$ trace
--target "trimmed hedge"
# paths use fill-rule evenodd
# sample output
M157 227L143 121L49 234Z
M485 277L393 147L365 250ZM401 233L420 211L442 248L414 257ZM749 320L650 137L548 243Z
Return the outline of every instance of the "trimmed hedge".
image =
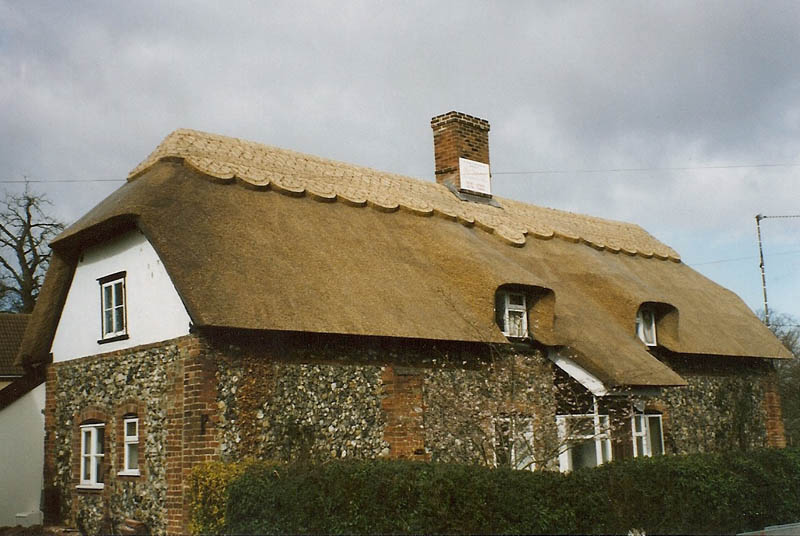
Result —
M260 534L291 533L626 533L635 527L650 533L734 533L800 520L800 449L785 449L718 455L665 456L616 462L566 475L553 472L529 472L471 466L380 460L287 465L255 463L241 470L228 470L227 481L216 480L214 485L227 495L224 520L217 514L223 510L222 494L215 505L207 501L194 509L193 529L201 533ZM193 482L210 481L203 475L208 471L219 471L219 466L205 466L195 471Z

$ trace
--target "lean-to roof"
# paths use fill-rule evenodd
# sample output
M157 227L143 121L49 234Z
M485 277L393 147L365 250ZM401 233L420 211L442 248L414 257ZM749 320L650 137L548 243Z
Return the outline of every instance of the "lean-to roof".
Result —
M21 376L24 372L23 368L15 363L15 359L21 343L30 315L24 314L0 313L0 376Z
M674 331L659 333L659 343L673 352L730 356L787 357L788 353L739 298L681 263L677 254L637 226L498 199L499 207L461 201L444 186L225 137L180 129L169 136L130 176L126 184L62 234L53 244L55 253L34 321L40 338L27 340L22 355L33 361L46 355L79 251L128 225L138 225L156 249L196 325L262 330L301 331L507 344L494 321L494 295L498 286L510 283L550 289L554 295L553 324L533 326L534 337L541 343L559 348L608 385L682 385L682 379L650 354L633 333L635 313L643 302L670 303L680 318Z

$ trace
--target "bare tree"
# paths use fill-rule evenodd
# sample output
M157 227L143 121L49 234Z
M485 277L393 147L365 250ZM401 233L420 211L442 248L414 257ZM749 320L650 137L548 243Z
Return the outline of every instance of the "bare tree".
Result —
M30 313L33 309L46 273L51 253L48 244L65 226L47 214L43 208L51 204L44 195L30 192L26 186L25 193L17 195L6 192L4 199L0 204L0 310L7 312Z

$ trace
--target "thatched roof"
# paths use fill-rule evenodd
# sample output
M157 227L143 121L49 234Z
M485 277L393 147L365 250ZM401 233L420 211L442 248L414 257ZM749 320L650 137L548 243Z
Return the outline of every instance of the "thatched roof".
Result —
M26 327L31 315L24 314L0 313L0 376L8 377L11 376L21 376L24 372L23 368L15 363L15 359L21 343Z
M677 310L678 326L659 334L659 343L674 352L728 356L789 357L788 353L739 298L681 263L677 254L637 226L498 199L500 208L459 200L444 186L215 135L183 130L171 134L151 156L131 173L129 182L68 229L53 244L55 254L34 319L36 328L21 352L30 361L45 357L79 250L136 224L154 245L196 325L262 330L301 331L507 344L494 321L494 293L500 285L511 283L551 289L555 298L553 325L534 326L534 337L543 344L559 347L608 385L678 385L684 380L651 355L634 334L634 315L643 302L668 303Z

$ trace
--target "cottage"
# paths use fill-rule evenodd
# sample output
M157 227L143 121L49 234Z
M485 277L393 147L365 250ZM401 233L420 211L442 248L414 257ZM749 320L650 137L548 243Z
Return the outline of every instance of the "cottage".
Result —
M17 353L30 315L26 314L0 313L0 390L1 390L17 379L24 375L24 370L16 361Z
M492 195L487 121L452 111L432 119L437 181L423 181L236 139L189 130L174 131L129 176L127 183L54 240L51 266L19 358L29 367L46 369L45 514L95 531L104 522L135 518L157 531L185 532L187 520L185 486L192 467L206 460L380 457L449 461L568 471L617 458L785 444L772 360L791 357L739 298L684 265L677 253L637 226L525 204Z
M0 449L4 453L0 458L0 526L33 525L42 522L40 503L42 489L44 422L43 412L45 395L44 377L36 371L25 372L15 361L30 314L0 313Z

